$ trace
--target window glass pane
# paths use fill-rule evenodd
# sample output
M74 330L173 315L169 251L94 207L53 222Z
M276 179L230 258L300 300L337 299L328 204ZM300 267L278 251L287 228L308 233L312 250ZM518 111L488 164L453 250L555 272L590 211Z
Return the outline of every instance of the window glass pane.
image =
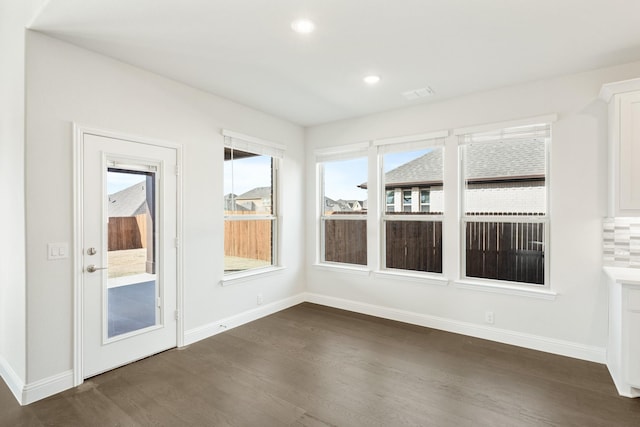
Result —
M363 265L367 265L367 245L366 220L338 220L326 219L324 223L325 248L324 259L327 262L334 262Z
M225 148L224 179L224 203L226 214L273 214L272 201L273 197L272 190L272 166L273 160L270 156L260 155L233 149Z
M331 215L347 215L358 216L366 214L367 206L367 157L362 157L354 159L333 161L323 163L323 209L322 213L323 217L324 261L363 265L367 265L366 219L332 219Z
M225 217L224 242L225 258L224 263L225 273L230 273L269 266L273 264L274 245L273 240L275 219L271 218L259 219L251 218L243 219L249 215L270 216L274 214L273 164L275 160L271 157L233 149L225 147L224 178L224 201Z
M412 215L441 214L443 210L443 147L430 147L424 149L394 153L383 154L383 184L387 193L392 192L400 197L392 206L387 202L386 215ZM385 268L437 273L442 273L442 222L423 218L410 221L384 220L385 245L384 254Z
M395 153L388 153L383 155L384 174L383 183L386 193L395 192L402 195L401 200L397 200L391 205L387 200L386 209L387 214L412 214L420 213L441 214L443 210L443 147L431 147L425 149Z
M354 159L327 162L323 163L324 213L327 215L335 213L346 214L362 214L366 213L367 196L367 159L363 157Z
M157 192L156 185L156 173L114 168L108 168L107 173L108 207L108 225L107 244L108 248L107 333L110 338L156 325L160 319L160 309L157 303L158 291L158 265L157 250L156 209Z
M401 269L427 272L442 273L442 221L395 221L389 220L385 222L386 244L386 268Z
M535 126L504 129L484 134L475 134L463 136L465 141L483 141L464 144L461 148L463 183L463 211L466 218L465 231L465 276L539 285L545 285L545 222L521 222L516 219L523 216L545 216L547 211L546 176L546 142L549 137L548 125L541 125L543 132L535 132ZM494 221L474 221L474 216L489 216L503 217Z
M272 246L273 226L274 220L254 220L225 220L224 225L224 248L225 252L224 267L225 273L237 272L257 268L266 267L272 265L272 256L273 250Z
M518 282L540 285L544 284L544 255L545 242L544 237L544 223L491 222L467 222L466 227L466 276Z
M545 140L526 140L522 141L472 143L463 146L464 165L463 169L465 186L464 191L464 207L466 215L544 215L546 211L546 189L545 185L546 165Z

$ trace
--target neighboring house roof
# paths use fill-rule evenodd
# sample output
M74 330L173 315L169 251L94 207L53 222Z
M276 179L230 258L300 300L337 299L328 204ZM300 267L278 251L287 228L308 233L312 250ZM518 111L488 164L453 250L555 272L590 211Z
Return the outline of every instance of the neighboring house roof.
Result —
M469 180L501 180L535 178L541 178L545 176L545 145L535 141L520 141L500 146L496 144L484 144L480 143L467 145L468 160L466 160L467 176Z
M224 204L225 208L223 208L227 211L246 211L249 210L245 207L235 202L237 198L236 194L230 193L229 193L224 196Z
M433 150L421 156L390 171L385 174L385 182L386 186L393 185L420 183L428 183L426 182L437 183L442 182L442 173L443 169L442 150Z
M149 211L146 199L146 182L141 182L118 192L112 194L108 196L109 203L108 210L109 217L130 217L146 213Z
M466 177L471 181L501 181L519 179L537 179L545 176L545 158L544 145L537 142L524 141L501 146L494 144L470 144L465 147L468 155L466 165L467 170ZM404 186L412 184L436 184L442 182L443 159L442 150L438 149L429 152L386 173L385 186ZM358 187L367 188L366 182Z
M268 198L271 197L271 187L257 187L242 194L236 197L236 200L248 200Z
M332 208L333 211L337 211L348 212L356 210L361 210L365 208L366 201L350 200L345 200L341 199L337 200L333 200L328 197L325 197L325 207Z

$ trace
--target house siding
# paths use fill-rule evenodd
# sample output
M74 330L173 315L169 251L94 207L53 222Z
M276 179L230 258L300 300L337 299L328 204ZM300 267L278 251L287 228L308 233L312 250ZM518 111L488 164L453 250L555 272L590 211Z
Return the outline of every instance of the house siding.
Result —
M543 181L531 182L493 183L472 184L468 185L465 193L466 201L466 213L498 214L501 213L517 214L544 213L546 201L546 187Z

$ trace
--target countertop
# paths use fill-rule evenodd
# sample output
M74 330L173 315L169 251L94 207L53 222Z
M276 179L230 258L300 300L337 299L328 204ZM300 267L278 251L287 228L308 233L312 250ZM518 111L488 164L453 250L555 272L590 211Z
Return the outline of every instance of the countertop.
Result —
M615 281L617 282L636 285L640 285L640 268L611 267L603 267L606 274Z

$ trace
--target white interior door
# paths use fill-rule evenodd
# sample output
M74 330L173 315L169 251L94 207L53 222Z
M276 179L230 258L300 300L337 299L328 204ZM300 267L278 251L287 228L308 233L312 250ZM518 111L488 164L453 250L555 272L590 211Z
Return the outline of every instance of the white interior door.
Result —
M177 345L177 175L177 150L172 148L84 133L82 137L82 292L82 374L86 378L173 347Z

